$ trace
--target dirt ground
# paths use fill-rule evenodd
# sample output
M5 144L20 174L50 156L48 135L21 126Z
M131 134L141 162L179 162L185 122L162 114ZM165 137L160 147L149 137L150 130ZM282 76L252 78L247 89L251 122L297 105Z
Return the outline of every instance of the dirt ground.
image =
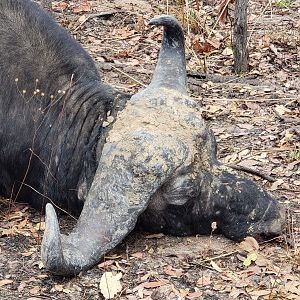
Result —
M104 299L101 278L112 272L115 276L111 286L122 285L113 299L203 299L207 300L230 299L300 299L300 96L300 1L287 0L269 1L251 0L249 10L249 33L250 73L235 77L232 70L231 27L229 19L223 25L218 22L219 1L193 1L182 7L181 1L127 0L100 1L42 1L42 3L60 23L70 31L95 60L104 81L124 91L133 93L149 83L155 64L161 39L161 30L147 25L152 16L169 12L183 20L186 33L188 80L190 94L199 101L202 107L203 116L214 131L218 142L219 159L225 163L256 170L259 176L245 173L276 196L287 209L287 230L281 237L258 244L253 238L241 243L235 243L213 233L209 237L201 236L181 238L147 234L136 230L114 250L110 252L98 266L73 278L56 277L47 273L40 261L40 246L43 224L43 214L33 210L24 204L17 204L5 199L0 201L0 299ZM61 226L67 232L74 222L66 216L61 218ZM229 18L233 12L230 3Z

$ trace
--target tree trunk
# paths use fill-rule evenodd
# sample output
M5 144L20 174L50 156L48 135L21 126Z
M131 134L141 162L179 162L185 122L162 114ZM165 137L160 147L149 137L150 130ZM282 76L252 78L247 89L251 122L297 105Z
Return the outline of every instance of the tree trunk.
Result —
M233 42L234 64L234 70L236 74L247 72L249 68L248 63L247 37L247 16L248 0L236 0L235 8L235 12L233 28Z

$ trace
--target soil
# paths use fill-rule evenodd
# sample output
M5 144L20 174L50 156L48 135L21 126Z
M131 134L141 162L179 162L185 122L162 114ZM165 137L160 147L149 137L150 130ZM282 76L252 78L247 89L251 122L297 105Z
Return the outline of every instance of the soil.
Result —
M58 1L48 2L44 0L42 4L83 46L95 60L104 81L123 91L133 93L149 83L156 61L161 39L161 30L147 25L150 19L155 15L169 12L174 14L183 22L186 33L186 47L189 93L202 105L202 116L213 130L218 143L219 159L225 163L256 170L260 176L245 173L276 196L287 209L287 230L282 236L259 244L251 238L242 243L236 243L214 234L212 226L212 236L180 237L171 237L158 234L152 235L136 230L132 233L97 266L72 278L57 277L47 273L40 261L40 246L43 229L43 213L29 208L26 204L14 203L7 198L0 201L0 299L104 299L100 285L101 277L109 272L122 274L121 282L122 288L113 299L203 299L207 300L238 299L300 299L300 222L300 97L300 4L299 0L277 0L273 2L249 1L249 38L250 72L239 76L234 75L232 68L231 32L230 21L214 26L218 18L218 5L212 1L195 1L184 7L180 1L136 0L116 1ZM75 221L67 216L62 216L59 220L64 231L69 231ZM233 11L231 6L228 12L231 19ZM184 10L189 12L183 21Z

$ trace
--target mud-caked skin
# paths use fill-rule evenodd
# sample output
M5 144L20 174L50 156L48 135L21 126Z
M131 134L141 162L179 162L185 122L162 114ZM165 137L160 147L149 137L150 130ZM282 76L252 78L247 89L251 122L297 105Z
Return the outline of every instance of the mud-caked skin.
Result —
M183 31L176 19L170 16L162 16L152 19L150 24L164 27L164 36L157 65L151 82L148 87L131 97L115 90L102 82L91 58L69 34L35 4L28 0L1 0L0 6L0 195L28 202L38 208L49 202L80 215L76 225L68 236L61 235L54 207L50 203L46 204L46 227L43 239L41 253L44 266L54 274L73 275L91 267L98 262L105 253L117 245L138 223L148 231L161 232L180 236L211 232L211 222L217 222L217 230L232 239L239 240L248 235L257 236L269 236L281 234L284 224L284 213L278 202L253 182L222 165L216 160L216 143L212 132L204 123L197 103L186 94L186 73Z

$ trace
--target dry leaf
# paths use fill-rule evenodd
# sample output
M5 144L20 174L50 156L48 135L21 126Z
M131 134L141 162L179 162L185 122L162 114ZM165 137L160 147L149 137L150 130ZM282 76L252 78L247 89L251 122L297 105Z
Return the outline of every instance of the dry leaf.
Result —
M196 284L198 286L205 286L211 284L210 275L205 275L207 276L203 276L199 278Z
M143 283L143 287L148 289L153 288L159 287L166 284L166 282L160 281L152 281L154 282L149 282Z
M116 53L115 57L120 58L126 58L130 55L129 54L128 50L119 50L117 54Z
M180 278L178 277L182 276L183 272L180 270L173 269L172 266L169 265L165 267L164 270L165 273L170 276Z
M223 157L223 162L225 163L229 163L233 162L238 158L238 154L236 153L232 153L234 154L228 155L224 158Z
M296 287L295 281L290 281L292 282L288 282L285 286L285 290L290 293L296 294L296 295L300 296L300 289Z
M206 41L203 43L201 43L197 40L192 42L194 43L192 44L193 48L197 53L202 54L207 54L211 52L215 49L213 45L210 43Z
M217 228L217 222L212 222L211 225L212 232L214 232Z
M276 188L277 190L279 186L284 183L284 180L283 179L279 179L277 180L273 183L272 184L272 185L269 189L272 191L276 190Z
M143 291L144 287L144 283L142 283L132 289L132 291L133 293L137 291L140 292L138 291Z
M54 285L54 289L59 292L63 291L63 285L56 284L58 285Z
M228 56L232 56L233 54L233 50L232 49L227 47L228 48L226 48L223 50L222 55Z
M243 250L248 252L257 251L259 250L259 246L256 240L252 237L246 237L239 245L239 247Z
M59 1L53 1L52 4L52 9L55 10L60 10L62 11L66 9L69 5L68 3L61 1L57 2Z
M81 24L85 23L88 19L89 18L85 15L83 15L79 17L78 22Z
M220 24L223 25L225 24L226 19L228 15L228 4L232 1L225 0L221 0L219 10L219 16L218 16Z
M13 280L7 279L2 279L4 280L0 280L0 287L4 286L5 285L9 284L13 282Z
M138 259L142 259L143 257L143 253L141 252L137 252L132 254L131 253L131 257L138 258Z
M132 59L128 60L125 64L128 66L136 66L140 65L140 61L137 59Z
M208 43L214 47L215 49L219 49L221 45L220 41L216 39L207 39L207 43Z
M156 238L160 238L164 237L164 234L163 233L160 233L156 234L151 234L144 237L148 239Z
M213 261L210 262L213 268L218 272L222 272L222 269Z
M36 224L35 223L34 229L37 231L44 231L45 229L45 222L40 222Z
M259 298L259 297L267 295L268 295L272 292L269 290L256 290L258 291L254 291L248 292L251 297L252 300L258 300Z
M232 299L236 299L237 298L241 295L247 295L247 294L244 290L238 289L234 287L231 291L229 295Z
M139 16L135 25L135 29L137 32L141 32L144 31L145 27L145 23L143 17L141 16Z
M150 276L151 278L151 273L148 273L146 274L141 277L141 281L146 281Z
M255 165L256 167L259 163L259 161L252 159L245 159L241 161L237 164L240 166L251 168L255 168ZM242 159L241 155L240 157L240 152L239 154L239 158Z
M74 13L86 12L90 12L91 10L91 6L89 2L88 1L84 1L74 7L73 10Z
M0 231L1 229L0 237L15 235L16 232L14 228L4 229L6 228L1 228Z
M270 46L269 47L272 52L276 55L278 54L278 51L274 44L270 44Z
M98 263L98 268L106 268L114 263L114 261L112 260L107 260L103 262L99 264Z
M243 129L245 129L250 130L254 128L254 126L253 125L248 123L249 124L244 123L246 124L237 124L237 126Z
M197 292L192 292L187 295L186 297L187 299L191 299L200 298L198 297L202 296L202 291L195 291Z
M105 272L102 276L100 280L100 288L101 292L105 298L106 299L111 299L118 293L122 290L122 286L120 282L120 280L122 277L122 273L118 272L120 273L113 274L112 272Z
M26 286L26 282L22 281L18 287L18 289L17 289L19 293L23 291Z
M214 105L210 105L204 110L206 111L213 114L217 112L218 111L222 111L223 109L223 107L222 106Z
M274 109L280 116L282 116L286 113L292 112L283 105L276 105Z
M257 257L257 253L255 252L249 252L247 256L243 262L243 265L247 267L251 265L252 262L256 261Z
M253 250L258 251L259 249L259 245L255 238L250 236L248 236L243 240L246 242L251 245L252 245Z
M260 267L265 267L271 264L271 262L263 256L261 255L257 255L257 260L256 258L255 264Z
M31 256L34 252L30 251L26 252L21 253L21 255L27 257Z
M32 295L38 295L40 292L40 287L36 286L32 288L29 290L29 293Z
M179 289L179 293L180 297L184 299L189 293L188 289Z
M245 104L249 109L254 110L259 110L260 108L259 104L252 102L245 102Z
M284 137L279 141L279 145L283 146L284 145L288 144L291 139L294 135L294 133L287 130L285 133Z
M38 266L39 269L43 269L45 267L42 261L39 261Z

